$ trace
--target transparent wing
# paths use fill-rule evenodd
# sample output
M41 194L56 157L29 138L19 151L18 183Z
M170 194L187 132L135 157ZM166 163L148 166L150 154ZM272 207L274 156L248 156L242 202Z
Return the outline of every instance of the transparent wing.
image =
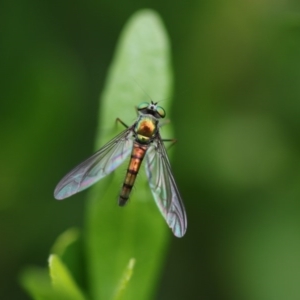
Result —
M157 205L169 226L172 230L175 236L181 237L185 234L187 226L187 219L185 209L179 192L172 174L170 163L163 142L159 136L152 144L147 151L146 156L146 162L145 167L151 190Z
M131 152L133 144L133 140L132 127L129 127L108 143L89 158L80 164L67 174L58 184L54 192L54 197L59 200L66 198L87 188L110 173L123 163Z

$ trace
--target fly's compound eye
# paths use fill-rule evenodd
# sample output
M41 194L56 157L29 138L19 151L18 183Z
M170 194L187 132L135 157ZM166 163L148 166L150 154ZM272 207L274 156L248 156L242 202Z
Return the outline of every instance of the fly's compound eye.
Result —
M138 110L142 110L148 108L149 104L150 103L144 102L143 102L139 104L137 108Z
M164 118L166 116L166 112L165 111L162 107L158 106L157 105L156 111L161 118Z

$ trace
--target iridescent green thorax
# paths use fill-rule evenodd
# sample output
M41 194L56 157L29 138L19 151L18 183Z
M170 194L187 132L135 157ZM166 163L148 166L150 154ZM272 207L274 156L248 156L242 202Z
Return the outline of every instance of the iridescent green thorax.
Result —
M142 143L146 143L154 137L157 131L158 120L157 119L153 117L148 115L149 116L142 116L137 122L135 126L135 131L137 134L137 140Z

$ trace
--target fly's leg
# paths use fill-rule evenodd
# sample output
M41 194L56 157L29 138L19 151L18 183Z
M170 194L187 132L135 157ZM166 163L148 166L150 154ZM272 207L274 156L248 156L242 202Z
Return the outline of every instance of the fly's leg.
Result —
M172 142L172 144L176 143L177 141L177 139L162 139L163 142Z
M167 150L171 148L177 141L177 139L162 139L163 142L171 142L171 143L167 149ZM168 118L167 120L161 121L160 121L158 126L159 128L170 123L171 122Z
M177 141L177 139L162 139L163 142L170 142L172 143L168 146L167 150L169 150Z
M120 118L117 118L116 120L116 124L118 122L122 124L125 128L126 128L130 127L124 123Z

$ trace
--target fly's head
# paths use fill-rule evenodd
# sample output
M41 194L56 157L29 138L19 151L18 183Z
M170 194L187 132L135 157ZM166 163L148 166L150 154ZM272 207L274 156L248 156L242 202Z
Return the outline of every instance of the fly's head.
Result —
M141 103L137 108L138 112L143 115L146 114L152 115L152 116L158 120L165 117L166 116L166 112L165 111L162 107L157 105L157 103L154 103L152 100L151 103L145 102Z

